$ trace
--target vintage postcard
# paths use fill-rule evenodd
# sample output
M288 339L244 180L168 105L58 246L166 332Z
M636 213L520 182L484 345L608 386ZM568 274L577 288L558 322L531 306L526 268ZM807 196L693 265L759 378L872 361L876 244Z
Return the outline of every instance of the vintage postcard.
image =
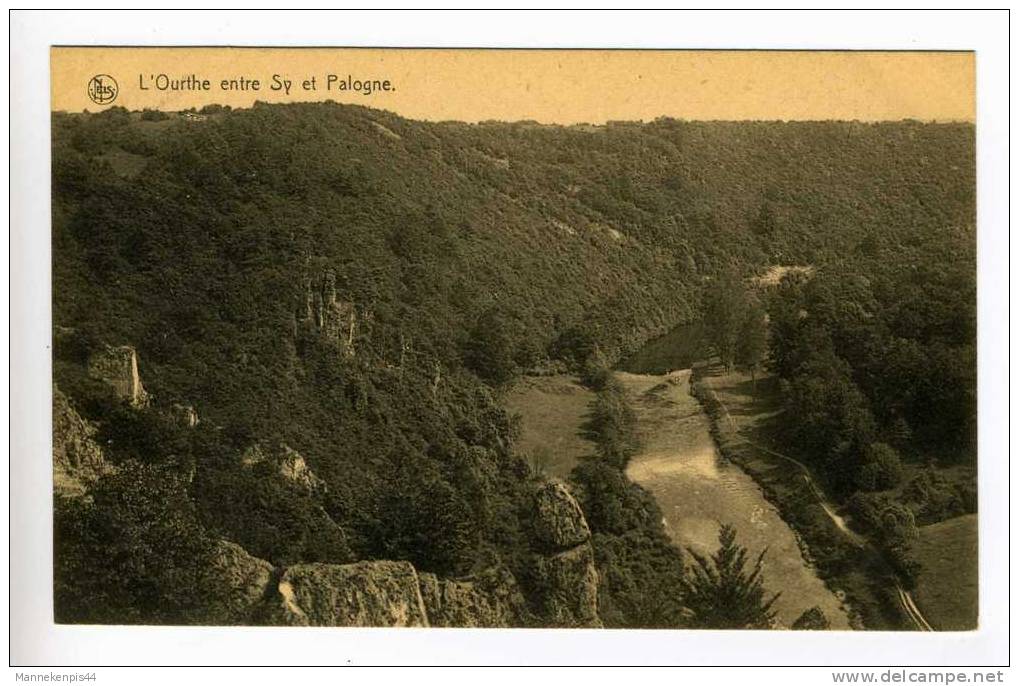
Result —
M52 221L53 611L57 624L913 631L964 631L978 628L977 334L975 53L961 52L52 47L51 64Z

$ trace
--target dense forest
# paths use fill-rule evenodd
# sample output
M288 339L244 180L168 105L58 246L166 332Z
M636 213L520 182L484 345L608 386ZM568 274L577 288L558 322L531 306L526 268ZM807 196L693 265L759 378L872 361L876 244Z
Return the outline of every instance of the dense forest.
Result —
M572 368L600 391L602 419L591 426L604 453L573 477L606 585L602 618L608 626L678 625L685 621L678 597L640 598L650 584L682 577L682 560L663 540L652 500L621 475L631 440L602 370L675 325L733 308L725 293L775 265L809 265L811 278L791 276L750 303L725 347L735 362L764 363L765 339L754 333L767 320L773 370L786 381L797 443L823 457L825 474L848 492L890 488L901 455L973 462L975 410L975 194L973 126L958 124L823 122L656 122L563 127L527 123L425 123L366 108L325 103L174 114L124 111L53 115L53 281L54 381L81 416L98 427L97 439L116 471L99 478L88 499L58 499L56 517L56 604L61 621L215 622L204 599L219 592L201 570L216 538L226 538L273 565L407 559L419 570L458 579L504 564L524 589L529 623L546 624L531 503L536 474L514 448L515 422L499 405L500 393L520 374ZM88 374L89 357L106 345L133 345L150 404L133 408ZM321 483L303 490L280 478L274 466L298 452ZM192 428L171 420L173 406L193 406L201 420Z

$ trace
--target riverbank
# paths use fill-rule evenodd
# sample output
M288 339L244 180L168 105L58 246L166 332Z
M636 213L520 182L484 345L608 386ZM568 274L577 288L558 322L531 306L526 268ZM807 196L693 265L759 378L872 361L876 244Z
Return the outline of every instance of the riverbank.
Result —
M635 416L640 448L630 460L626 472L627 478L652 493L661 511L665 531L675 546L708 555L716 551L719 526L730 523L736 527L739 542L747 548L752 559L765 550L763 582L770 593L782 592L775 605L780 625L787 628L805 611L817 605L836 629L849 629L852 623L839 597L827 587L804 555L797 537L751 477L734 464L720 458L711 435L711 422L698 402L689 392L689 369L662 375L634 374L616 371L615 377L625 390Z
M710 419L712 436L719 451L753 478L790 527L797 533L802 550L830 589L847 601L855 627L876 630L898 630L914 628L903 611L897 598L897 584L894 575L873 548L861 537L848 529L802 466L769 447L769 438L780 409L774 379L762 379L755 382L748 377L724 374L720 369L701 364L695 367L691 389ZM719 393L725 395L725 405L719 398Z

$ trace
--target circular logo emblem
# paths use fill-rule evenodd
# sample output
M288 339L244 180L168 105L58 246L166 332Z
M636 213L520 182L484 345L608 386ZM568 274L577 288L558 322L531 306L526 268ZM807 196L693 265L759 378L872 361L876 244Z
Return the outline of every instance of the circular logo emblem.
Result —
M99 105L106 105L112 103L118 95L119 89L117 82L113 77L105 74L100 74L91 78L88 83L87 90L88 95L93 102Z

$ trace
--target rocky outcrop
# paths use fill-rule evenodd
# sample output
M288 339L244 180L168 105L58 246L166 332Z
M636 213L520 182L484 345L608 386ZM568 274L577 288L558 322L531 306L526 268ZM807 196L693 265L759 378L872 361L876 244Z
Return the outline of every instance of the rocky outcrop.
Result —
M222 591L208 610L207 621L214 624L231 625L265 624L291 626L338 626L383 627L417 626L494 628L521 626L528 611L526 602L511 572L504 567L496 566L468 579L455 580L441 579L430 573L418 573L411 563L402 561L364 561L348 564L305 563L278 570L265 560L252 556L238 544L219 539L209 574ZM559 624L572 626L578 624L564 614Z
M275 464L280 476L297 487L309 493L317 492L325 490L325 482L313 472L302 455L287 445L282 443L273 451L267 451L258 443L254 443L241 454L241 464L250 467L270 460Z
M279 462L279 471L281 476L304 490L311 492L324 489L325 484L307 465L305 459L297 452L284 444L283 453Z
M267 455L259 443L255 443L244 450L241 456L241 464L247 467L251 467L255 465L263 462L267 459Z
M120 398L127 400L134 407L139 408L146 407L149 402L149 397L142 384L138 369L138 355L132 346L115 346L104 345L88 357L88 372L90 376L108 383Z
M86 492L88 485L107 469L101 448L94 440L96 429L71 406L67 398L55 385L53 391L53 487L56 494L69 497L80 496Z
M418 575L410 562L380 561L365 561L342 565L316 563L295 565L286 570L278 584L279 598L275 614L281 624L299 626L374 626L378 627L429 626L428 619L420 591Z
M212 610L214 616L222 624L250 624L253 615L264 599L272 581L274 569L269 562L252 556L239 545L225 540L217 541L212 573L221 581L224 592L217 600Z
M304 325L313 328L320 336L336 345L347 355L353 355L355 351L354 343L357 326L357 312L353 303L339 300L337 296L335 272L328 270L319 280L307 279L305 283L305 298L304 309L299 318Z
M494 628L520 626L526 613L526 602L512 574L504 567L495 567L466 580L441 579L430 573L418 573L410 562L363 561L350 564L301 564L288 568L279 580L277 593L271 613L273 623L296 626L370 626L381 627L416 626Z
M535 529L538 540L546 549L547 553L538 563L538 574L542 596L543 614L552 625L575 627L602 627L598 612L597 598L598 576L594 561L593 549L590 542L590 530L580 507L566 486L559 482L551 482L544 485L535 496Z
M176 423L185 428L194 428L199 422L198 414L194 407L190 405L176 404L175 402L170 409L171 415Z
M544 613L552 626L577 627L602 627L598 614L597 595L598 577L594 562L593 550L589 542L543 559L539 565L539 573L544 589Z
M568 549L588 541L590 537L590 530L579 505L565 485L560 482L554 481L547 484L539 490L535 498L536 517L535 521L536 533L540 542L545 545L557 550Z
M279 575L269 562L252 556L237 544L219 540L212 573L221 581L224 591L211 610L212 622L224 624L266 623L287 626L427 627L503 628L526 625L531 614L527 603L511 571L498 565L467 579L442 579L431 573L418 573L409 561L363 561L347 564L309 563L293 565ZM597 612L597 579L590 542L586 542L540 559L537 570L543 595L542 618L549 627L601 627Z
M469 580L446 580L429 573L419 573L419 582L424 606L431 626L450 627L476 627L491 628L519 626L526 611L524 598L512 574L503 567L494 567Z

